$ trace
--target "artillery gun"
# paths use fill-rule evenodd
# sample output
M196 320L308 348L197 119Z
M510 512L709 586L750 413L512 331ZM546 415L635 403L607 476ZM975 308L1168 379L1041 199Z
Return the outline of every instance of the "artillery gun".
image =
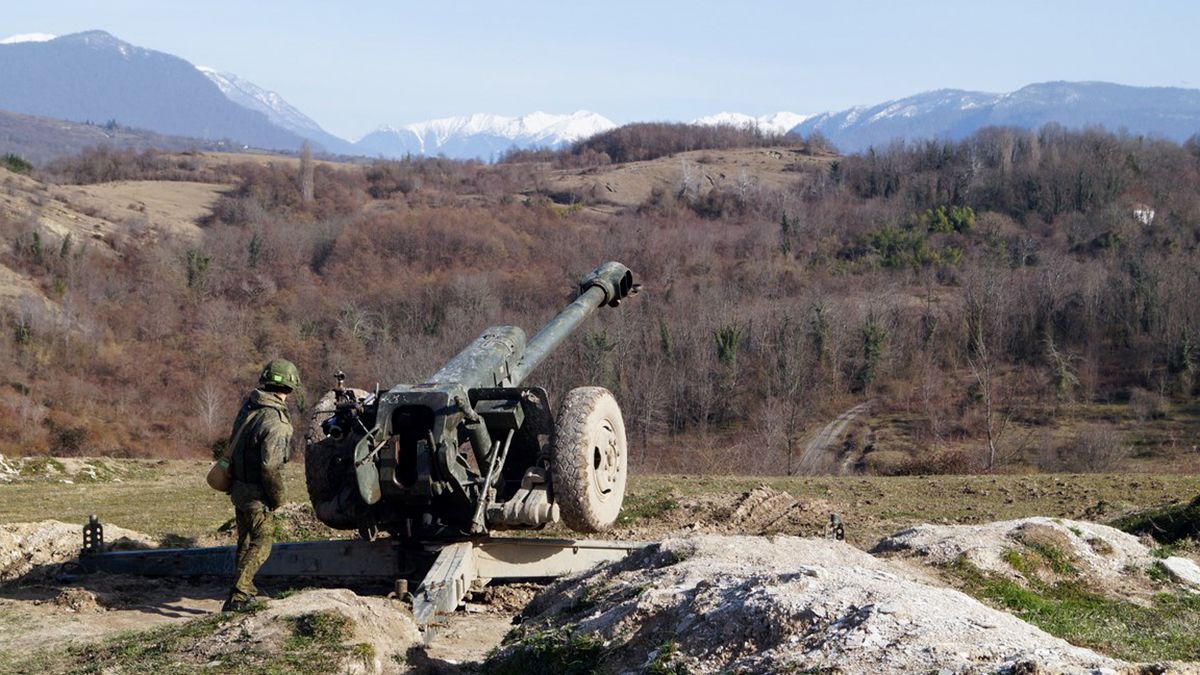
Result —
M578 296L528 341L519 326L490 327L422 384L401 384L373 393L343 386L344 375L338 372L336 388L324 395L314 410L307 438L305 481L317 518L332 528L358 531L368 539L382 530L398 537L428 539L462 537L506 529L536 529L560 520L575 531L588 533L606 530L615 521L623 500L627 471L627 445L622 415L613 394L600 387L581 387L568 392L555 418L546 389L524 385L531 372L599 306L615 307L638 289L628 268L610 261L597 268L581 283Z

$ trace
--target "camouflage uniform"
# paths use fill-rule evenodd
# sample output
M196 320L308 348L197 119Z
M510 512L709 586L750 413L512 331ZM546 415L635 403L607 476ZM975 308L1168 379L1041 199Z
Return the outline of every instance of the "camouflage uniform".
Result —
M274 537L274 520L271 511L281 506L284 500L282 465L286 462L293 432L285 402L279 395L262 389L256 389L249 396L235 419L233 431L230 473L234 481L230 494L235 509L238 540L234 581L230 594L230 602L243 603L253 598L256 593L253 577L269 556Z

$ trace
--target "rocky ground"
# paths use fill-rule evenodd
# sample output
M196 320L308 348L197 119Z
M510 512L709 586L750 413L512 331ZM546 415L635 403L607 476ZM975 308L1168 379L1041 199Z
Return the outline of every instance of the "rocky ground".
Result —
M72 562L82 543L81 522L42 521L0 524L0 672L267 672L273 668L294 672L725 672L1199 672L1187 660L1200 661L1200 578L1186 502L1153 519L1117 519L1138 536L1094 522L1138 511L1132 506L1115 506L1108 494L1152 495L1179 489L1166 478L1124 477L1075 484L1072 477L942 478L904 481L795 482L798 492L746 481L745 489L680 478L635 488L611 537L658 542L624 562L551 585L507 585L474 595L430 645L418 635L405 602L387 597L386 589L261 587L270 599L248 614L221 614L224 580L82 575ZM151 526L149 534L105 524L107 542L126 547L230 544L227 503L193 487L196 467L89 459L41 461L27 458L0 463L0 511L12 514L40 510L8 498L45 499L44 511L83 513L77 492L100 510ZM279 538L297 540L347 536L322 527L305 504L289 504L279 511ZM1040 505L1070 498L1052 517L983 518L987 514L1033 514ZM831 511L845 518L847 542L825 539ZM1164 544L1145 535L1169 530L1180 535ZM145 516L147 500L163 499L173 497ZM1130 480L1152 491L1123 492ZM909 503L936 510L924 518Z
M964 592L963 578L952 572L966 566L980 574L1013 579L1027 586L1054 580L1085 584L1102 595L1150 605L1164 589L1185 592L1180 579L1156 579L1146 573L1162 563L1137 537L1093 522L1029 518L977 525L912 527L881 540L871 554L842 541L813 537L680 532L614 565L542 588L529 585L502 587L475 596L429 647L424 644L404 601L342 589L280 589L256 611L241 616L217 613L225 589L219 580L140 579L106 575L78 575L71 564L80 544L79 527L54 521L0 526L1 573L8 582L0 587L0 654L16 672L70 672L84 656L120 673L127 670L120 654L141 654L146 645L113 635L130 629L171 646L163 664L209 672L249 671L294 659L307 648L322 656L303 663L344 672L522 672L536 663L563 672L1001 672L1200 672L1193 665L1167 659L1139 663L1071 644ZM787 495L763 489L729 503L724 525L753 531L808 511ZM1020 561L1053 551L1062 555L1063 567L1046 566L1044 579ZM146 535L109 526L108 539L129 546L153 545Z
M667 540L634 557L588 577L559 584L536 598L527 609L523 638L508 648L503 658L517 660L528 654L531 636L566 628L572 634L594 636L605 671L640 672L655 666L675 672L935 672L1006 672L1016 668L1079 672L1128 670L1129 665L1057 639L1026 623L898 565L881 560L841 542L818 539L702 535Z

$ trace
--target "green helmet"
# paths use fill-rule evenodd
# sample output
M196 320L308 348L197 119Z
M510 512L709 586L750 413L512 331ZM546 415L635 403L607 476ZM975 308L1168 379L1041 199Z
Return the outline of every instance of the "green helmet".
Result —
M297 367L291 362L285 359L279 358L268 362L263 369L259 381L259 386L269 386L282 387L292 391L300 386L300 377Z

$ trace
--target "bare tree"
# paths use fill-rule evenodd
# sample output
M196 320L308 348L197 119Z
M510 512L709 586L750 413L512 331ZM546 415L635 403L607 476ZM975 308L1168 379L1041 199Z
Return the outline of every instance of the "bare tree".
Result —
M225 423L224 409L225 399L220 387L211 379L203 381L195 394L196 418L206 439L215 439L219 437Z
M996 467L1000 444L1011 416L1001 410L998 382L999 346L1004 293L1000 273L995 270L985 270L971 277L964 287L966 320L968 333L967 364L979 388L979 395L983 406L987 448L986 470L991 471Z

